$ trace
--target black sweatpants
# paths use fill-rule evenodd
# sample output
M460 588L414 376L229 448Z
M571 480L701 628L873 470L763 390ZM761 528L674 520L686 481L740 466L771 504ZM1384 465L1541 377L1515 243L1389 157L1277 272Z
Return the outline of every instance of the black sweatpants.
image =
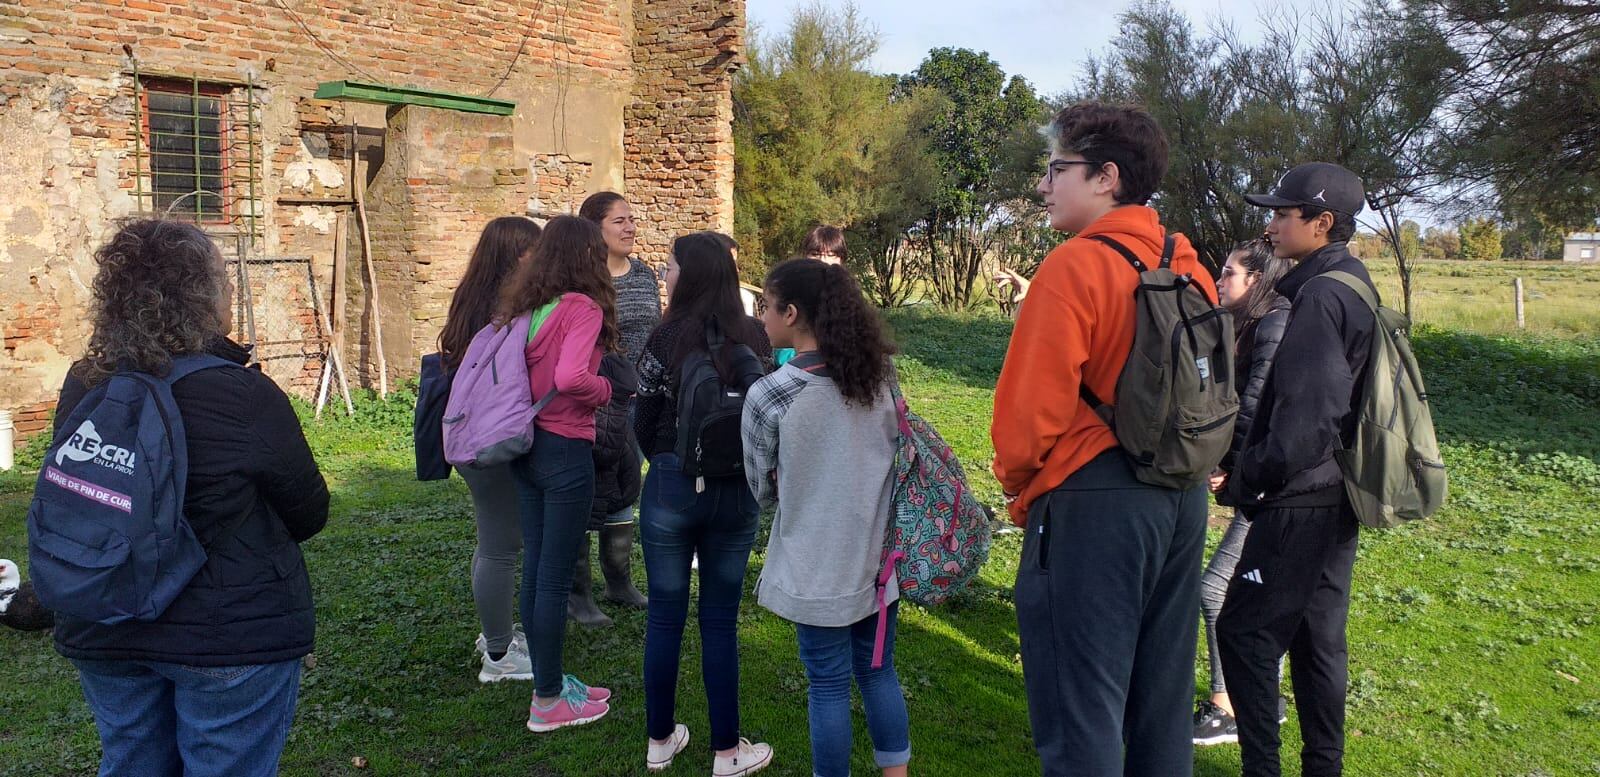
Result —
M1015 590L1024 678L1035 745L1046 777L1187 777L1192 774L1192 702L1201 564L1205 537L1206 495L1203 486L1181 491L1148 485L1136 480L1124 453L1115 449L1096 458L1032 505Z
M1333 507L1268 508L1252 514L1252 527L1226 594L1217 627L1222 664L1239 729L1244 777L1276 777L1280 774L1277 699L1278 662L1287 650L1303 742L1302 777L1335 777L1342 773L1345 703L1348 677L1346 631L1352 573L1358 543L1358 524L1348 505Z

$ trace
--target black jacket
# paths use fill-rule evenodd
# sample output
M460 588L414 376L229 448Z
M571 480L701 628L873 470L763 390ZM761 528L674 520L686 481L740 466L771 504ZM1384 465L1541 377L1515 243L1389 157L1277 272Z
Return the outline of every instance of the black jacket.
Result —
M60 654L74 659L151 660L209 667L269 663L297 659L313 650L315 615L309 579L298 543L318 534L328 519L329 493L285 393L257 369L206 369L176 382L172 393L183 420L189 456L185 516L209 556L205 566L157 621L106 625L59 616L53 634ZM55 433L89 389L70 370L57 407ZM244 365L249 353L231 341L220 341L209 350L216 355Z
M595 469L595 489L589 525L590 530L599 530L608 516L629 507L638 501L642 489L641 460L637 443L629 420L629 408L638 384L637 372L621 355L610 355L602 361L599 373L613 382L612 400L596 410L596 437L592 455Z
M1349 254L1345 243L1333 243L1307 256L1274 287L1293 303L1290 317L1242 449L1237 454L1228 484L1229 498L1248 511L1255 507L1336 506L1343 500L1342 475L1332 455L1354 434L1357 404L1375 331L1375 316L1355 291L1334 280L1316 277L1334 270L1345 271L1372 285L1364 264Z
M1219 466L1223 471L1231 471L1237 454L1244 446L1275 356L1290 317L1290 300L1276 296L1266 313L1260 318L1246 322L1240 329L1236 343L1234 385L1238 388L1239 406L1231 445Z

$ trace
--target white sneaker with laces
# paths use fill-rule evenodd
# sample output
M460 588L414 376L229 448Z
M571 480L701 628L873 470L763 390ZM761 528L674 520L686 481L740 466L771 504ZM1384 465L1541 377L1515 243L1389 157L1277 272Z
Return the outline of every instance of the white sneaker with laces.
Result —
M690 738L689 730L683 723L675 724L674 730L665 743L658 744L651 739L648 744L647 755L647 767L649 771L660 771L670 767L676 755L682 752L686 747Z
M752 743L747 739L741 737L733 756L715 756L713 766L713 777L744 777L759 771L769 765L773 758L773 748L767 743Z
M505 653L499 661L492 660L488 654L486 639L482 633L477 636L476 651L481 654L481 667L478 678L481 683L491 683L506 680L533 680L533 674L530 655L525 634L520 630L515 630Z

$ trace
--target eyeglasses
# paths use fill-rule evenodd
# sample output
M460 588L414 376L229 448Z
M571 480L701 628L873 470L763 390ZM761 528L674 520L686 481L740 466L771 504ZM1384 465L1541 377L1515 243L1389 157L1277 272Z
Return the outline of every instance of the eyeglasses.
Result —
M1236 271L1225 267L1219 274L1219 279L1224 279L1232 277L1238 274ZM1244 274L1245 277L1259 275L1260 271L1246 271Z
M1099 162L1095 162L1087 160L1054 160L1048 163L1045 179L1047 183L1053 183L1056 175L1065 171L1069 166L1076 165L1082 165L1098 167L1105 163Z
M658 280L664 283L668 274L668 268L665 264L657 267L655 273Z

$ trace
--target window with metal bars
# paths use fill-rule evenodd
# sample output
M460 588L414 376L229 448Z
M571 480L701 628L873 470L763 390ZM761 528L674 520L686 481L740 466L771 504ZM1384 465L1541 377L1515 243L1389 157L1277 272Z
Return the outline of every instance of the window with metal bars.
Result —
M234 86L185 80L142 78L140 92L144 142L148 150L149 178L154 209L158 213L183 213L204 222L226 221L230 218L229 133L228 97Z

